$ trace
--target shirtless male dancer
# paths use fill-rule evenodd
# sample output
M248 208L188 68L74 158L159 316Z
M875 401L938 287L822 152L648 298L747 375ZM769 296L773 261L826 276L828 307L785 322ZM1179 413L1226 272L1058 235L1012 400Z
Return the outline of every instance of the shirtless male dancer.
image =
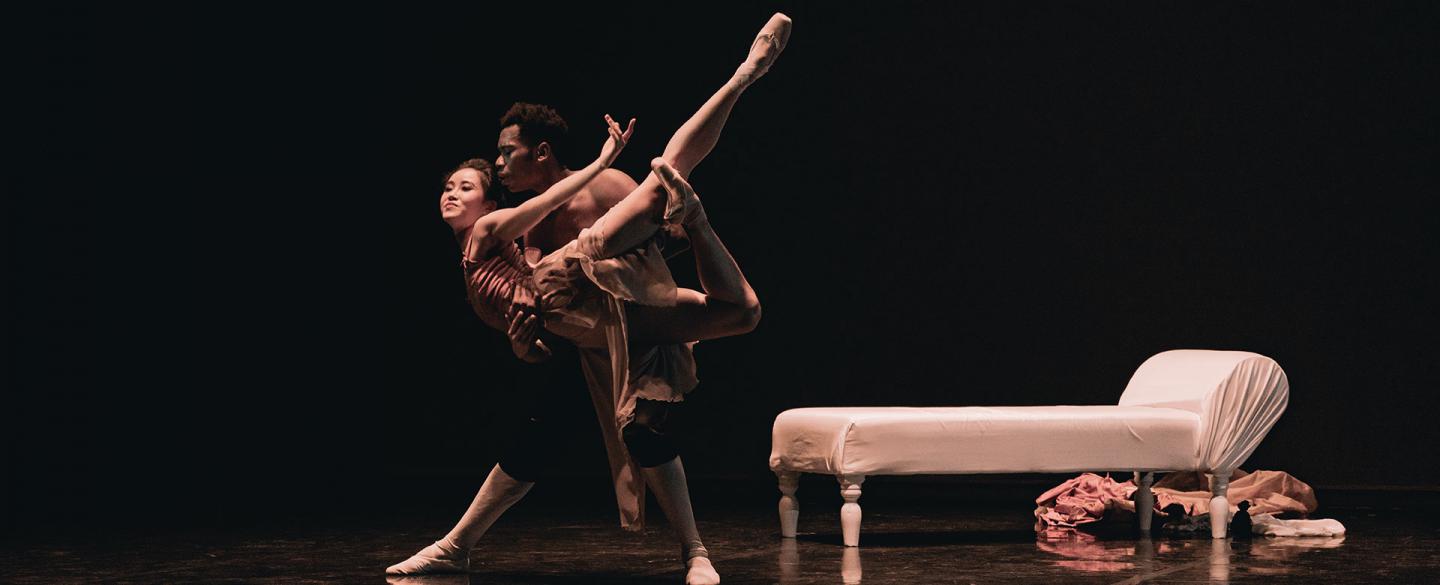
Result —
M687 569L686 584L720 583L699 536L690 502L682 463L664 427L667 404L643 399L637 401L634 419L617 434L609 357L604 350L581 349L581 360L607 443L624 527L639 530L643 521L643 492L635 478L637 469L655 495L679 539ZM496 165L500 180L513 192L542 192L574 172L559 159L555 143L565 130L565 122L548 107L518 103L502 118ZM753 42L750 54L732 78L681 127L666 149L666 157L685 174L712 149L736 100L775 60L789 36L790 18L776 13ZM468 570L468 552L493 522L532 488L534 477L516 477L505 456L492 470L463 517L446 537L386 571L391 574L419 574ZM619 170L605 169L574 197L524 236L526 245L546 254L566 244L639 185ZM530 362L549 358L548 343L537 338L536 316L519 310L513 316L508 334L517 356ZM723 316L729 322L717 326L742 331L752 330L759 317L758 301L732 307L714 306L709 314ZM723 247L702 220L702 228L688 230L698 252ZM609 438L623 435L626 449L621 451ZM657 197L666 197L658 182L649 181ZM702 263L715 254L697 254ZM712 270L724 274L726 266L715 266Z

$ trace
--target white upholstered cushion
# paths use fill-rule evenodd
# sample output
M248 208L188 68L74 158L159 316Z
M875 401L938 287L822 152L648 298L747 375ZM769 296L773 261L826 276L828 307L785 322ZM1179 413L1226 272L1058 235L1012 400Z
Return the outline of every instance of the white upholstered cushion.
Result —
M881 474L888 475L977 473L1064 472L1112 470L1172 470L1197 468L1200 418L1195 412L1175 408L1103 405L1099 406L975 407L862 407L794 409L781 413L775 422L770 463L771 469L833 474Z

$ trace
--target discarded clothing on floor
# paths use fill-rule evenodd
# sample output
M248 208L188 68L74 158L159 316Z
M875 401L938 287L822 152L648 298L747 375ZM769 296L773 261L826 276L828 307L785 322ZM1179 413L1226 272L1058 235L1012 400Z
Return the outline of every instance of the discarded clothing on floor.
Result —
M1134 503L1128 499L1137 487L1130 481L1116 482L1108 476L1102 477L1092 473L1086 473L1069 480L1041 495L1036 501L1037 531L1042 531L1044 527L1056 526L1073 527L1098 521L1105 516L1106 512L1116 507L1128 507L1129 512L1134 513Z
M1073 527L1100 521L1109 511L1118 510L1128 515L1134 513L1133 494L1138 488L1133 481L1116 482L1108 476L1085 473L1047 491L1036 499L1037 532L1051 526ZM1250 514L1291 514L1305 517L1319 506L1310 486L1284 472L1261 470L1250 473L1236 469L1229 483L1228 498L1233 514L1239 501L1246 500L1251 502ZM1183 505L1186 516L1193 517L1208 514L1210 495L1207 476L1198 472L1168 473L1151 487L1155 497L1155 510L1163 517L1161 510L1172 504Z
M1251 502L1249 513L1253 516L1259 514L1307 516L1319 507L1312 487L1283 471L1258 470L1248 473L1242 470L1236 470L1230 479L1227 498L1232 516L1241 500ZM1157 505L1161 507L1171 502L1180 503L1186 507L1187 514L1192 516L1208 514L1211 495L1208 478L1201 472L1182 472L1166 474L1155 482L1153 489L1156 494Z
M1260 514L1252 516L1252 532L1256 535L1283 537L1296 536L1341 536L1345 534L1346 530L1342 523L1333 519L1323 519L1307 520L1299 519L1291 520L1279 519L1269 514Z

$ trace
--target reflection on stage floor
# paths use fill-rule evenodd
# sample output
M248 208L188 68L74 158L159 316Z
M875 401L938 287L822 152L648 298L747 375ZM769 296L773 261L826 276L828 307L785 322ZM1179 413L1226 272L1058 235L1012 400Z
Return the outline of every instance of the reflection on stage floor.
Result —
M757 484L696 487L696 511L712 559L727 584L1100 583L1435 583L1440 572L1440 533L1421 515L1440 501L1440 494L1409 498L1409 505L1392 505L1382 493L1338 499L1330 506L1321 492L1321 516L1339 518L1350 531L1345 537L1214 540L1209 538L1135 537L1122 526L1092 532L1058 531L1036 535L1028 506L1034 487L994 488L1006 497L948 498L930 489L908 490L897 482L866 503L862 547L843 547L838 519L839 499L811 489L812 499L803 499L798 538L779 538L773 495ZM442 535L466 503L464 484L426 492L430 504L413 503L426 498L411 492L355 516L297 519L255 517L218 526L120 530L110 535L46 532L8 536L0 553L0 582L21 584L67 582L197 583L385 583L384 567L402 559ZM471 574L387 579L391 583L422 585L498 583L529 584L673 584L683 582L682 566L659 511L651 509L652 525L640 535L621 532L604 497L579 496L554 488L538 491L504 517L473 552Z

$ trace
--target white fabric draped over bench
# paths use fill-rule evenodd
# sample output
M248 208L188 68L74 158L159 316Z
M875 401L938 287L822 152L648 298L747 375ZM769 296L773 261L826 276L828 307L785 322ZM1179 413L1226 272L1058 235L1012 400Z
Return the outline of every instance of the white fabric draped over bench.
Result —
M1197 435L1197 464L1194 468L1209 473L1234 471L1247 459L1288 406L1289 384L1284 372L1274 360L1259 354L1237 351L1174 350L1155 355L1142 364L1132 377L1119 401L1119 406L1139 406L1182 409L1199 414L1200 426Z

